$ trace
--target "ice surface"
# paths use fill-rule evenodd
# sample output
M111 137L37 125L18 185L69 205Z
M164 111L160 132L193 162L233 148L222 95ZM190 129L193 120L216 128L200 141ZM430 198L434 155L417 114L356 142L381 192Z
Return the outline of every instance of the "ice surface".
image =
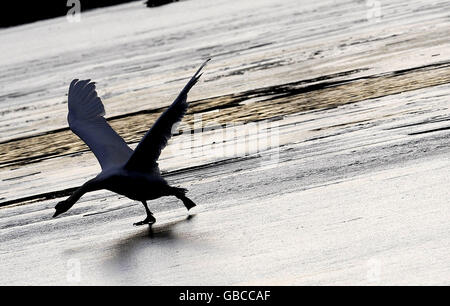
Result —
M369 19L367 1L306 1L242 0L231 5L229 1L190 0L148 10L139 2L83 13L81 23L69 23L64 17L7 29L0 31L0 204L14 200L14 204L0 208L0 284L81 284L229 285L328 284L449 284L450 213L448 203L450 132L449 37L448 1L381 1L381 19ZM101 170L92 154L67 130L65 94L72 78L90 78L96 81L112 124L134 146L159 113L171 102L198 64L206 57L213 57L203 79L190 94L191 110L183 122L190 127L195 126L195 115L202 115L204 124L222 123L222 129L175 136L161 157L160 165L169 182L189 189L189 196L199 204L190 219L178 199L165 198L150 202L158 222L150 229L131 227L145 213L140 204L104 191L88 194L62 218L51 219L53 208L66 189L78 186Z

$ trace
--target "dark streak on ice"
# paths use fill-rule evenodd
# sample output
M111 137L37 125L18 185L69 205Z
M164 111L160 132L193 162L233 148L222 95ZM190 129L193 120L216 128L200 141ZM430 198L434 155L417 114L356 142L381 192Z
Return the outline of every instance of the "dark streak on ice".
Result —
M35 175L42 173L40 172L36 172L34 173L33 173L25 175L14 177L1 180L3 181L10 181L19 179Z
M258 98L259 102L270 101L275 99L294 98L298 95L306 93L318 91L329 88L352 84L355 82L373 79L374 80L386 78L393 76L407 75L410 73L418 71L422 72L437 69L446 69L450 67L450 62L443 61L436 63L379 74L358 77L349 79L334 80L332 79L341 78L367 70L369 68L362 68L340 72L283 84L258 88L234 94L219 96L191 102L191 109L197 109L193 112L199 113L236 107L247 100ZM16 164L26 164L37 160L41 160L60 156L64 156L68 148L61 147L49 154L37 155L30 154L22 158L2 159L0 163L0 167L9 166ZM144 114L153 114L162 112L165 108L160 108L150 109L111 117L107 120L110 122ZM0 145L9 144L15 146L15 142L22 140L26 140L45 135L51 135L69 130L66 128L62 128L30 136L12 139L0 143ZM329 105L317 106L318 107L324 109L331 106ZM384 95L381 94L375 97L381 97ZM359 101L351 101L352 104ZM262 118L265 119L274 119L272 118ZM365 100L365 97L360 98ZM252 120L257 121L257 119Z
M0 207L4 207L17 204L28 202L28 203L32 202L41 201L59 198L64 197L71 195L74 191L80 187L80 186L70 188L56 191L55 191L33 195L19 198L3 202L0 202ZM232 158L204 164L198 166L188 167L180 169L174 171L166 172L162 171L162 174L165 178L177 175L179 174L192 172L197 170L201 170L209 168L214 168L221 165L224 165L260 157L258 155L249 156Z
M443 128L439 128L423 131L410 133L407 135L412 135L410 136L424 134L429 133L443 131L450 130L450 127L441 127Z

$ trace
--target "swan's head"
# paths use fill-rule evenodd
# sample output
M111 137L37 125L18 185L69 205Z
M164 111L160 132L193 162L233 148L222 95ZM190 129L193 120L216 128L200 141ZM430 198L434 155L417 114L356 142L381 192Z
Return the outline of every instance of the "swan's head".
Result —
M66 200L67 201L62 201L58 203L55 207L55 211L56 210L53 216L51 217L55 218L60 215L64 213L70 209L73 205L73 204L69 202Z

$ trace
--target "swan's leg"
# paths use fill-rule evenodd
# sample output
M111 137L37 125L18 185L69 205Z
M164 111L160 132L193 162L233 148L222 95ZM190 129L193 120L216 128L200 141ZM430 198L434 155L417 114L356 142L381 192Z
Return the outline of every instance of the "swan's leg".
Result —
M144 205L146 212L147 216L146 219L140 222L134 223L135 226L139 226L143 225L148 224L150 225L155 223L156 221L155 217L153 215L149 209L146 201L142 201L143 206Z
M187 189L175 187L170 187L171 192L172 193L170 194L175 196L182 201L188 211L193 208L197 206L196 205L193 201L186 197Z

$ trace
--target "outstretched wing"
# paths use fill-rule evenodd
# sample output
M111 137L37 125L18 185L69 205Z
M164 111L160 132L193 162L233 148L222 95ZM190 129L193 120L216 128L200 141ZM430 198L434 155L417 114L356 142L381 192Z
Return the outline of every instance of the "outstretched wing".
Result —
M172 129L174 125L181 121L186 112L188 107L187 96L190 90L198 81L201 76L200 72L210 59L207 59L186 85L172 104L157 120L138 145L126 165L127 169L153 172L154 171L159 172L157 161L162 151L166 146L172 135Z
M98 160L103 170L110 168L114 166L123 165L129 159L133 152L119 135L113 130L104 117L105 113L104 106L95 89L95 84L89 80L80 80L76 79L71 82L68 97L68 106L69 112L68 117L68 121L70 129L87 144Z

